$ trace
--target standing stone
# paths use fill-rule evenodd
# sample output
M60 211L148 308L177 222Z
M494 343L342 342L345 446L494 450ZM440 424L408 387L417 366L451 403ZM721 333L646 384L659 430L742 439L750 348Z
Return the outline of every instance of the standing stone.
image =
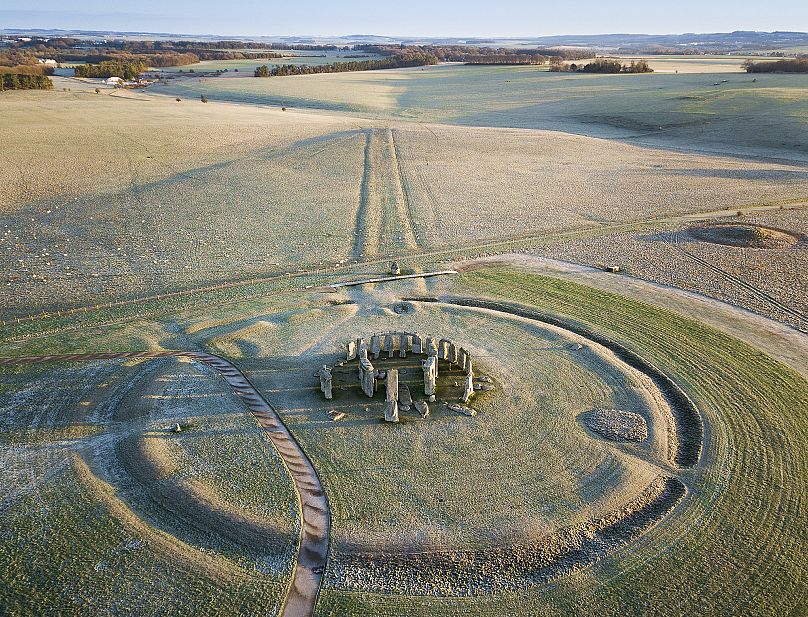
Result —
M398 373L398 369L391 369L387 371L386 387L385 410L385 420L388 422L398 422L398 394L399 390Z
M469 372L471 364L471 357L469 353L464 349L460 347L459 354L459 360L458 360L460 368L467 373Z
M449 341L446 339L441 339L438 344L438 358L443 360L447 360L448 356L448 351Z
M438 356L438 350L437 345L433 337L426 337L426 351L427 355L432 356Z
M394 354L394 342L395 340L393 334L389 334L385 336L384 348L388 353L388 357L392 358Z
M448 361L452 364L458 364L458 348L453 342L449 342L448 347Z
M398 390L398 401L401 411L408 411L412 405L412 397L408 385L403 383L399 383Z
M393 261L390 265L390 274L394 276L397 276L401 274L401 269L398 263L399 262Z
M355 359L357 356L357 349L356 341L350 340L347 344L346 362Z
M333 398L332 389L332 376L331 369L326 365L324 365L318 372L321 390L324 394L325 398L329 400Z
M372 335L370 345L370 350L373 355L374 359L378 358L380 354L380 337L377 335Z
M412 336L412 354L423 354L423 344L421 336L416 333Z
M359 351L359 380L361 388L366 395L372 398L375 392L376 383L375 378L375 370L372 364L368 358L368 349L366 344L360 346Z
M436 356L431 355L423 362L424 384L424 393L428 396L434 396L435 392L437 375L437 367L438 361Z
M406 358L407 356L408 343L409 339L409 335L402 333L399 337L399 358Z
M474 393L473 375L469 372L466 376L464 388L463 401L464 403L468 403Z

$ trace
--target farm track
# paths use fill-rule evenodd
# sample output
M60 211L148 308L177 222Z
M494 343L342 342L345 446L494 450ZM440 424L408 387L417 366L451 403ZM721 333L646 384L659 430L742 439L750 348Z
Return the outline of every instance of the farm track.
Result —
M370 222L369 217L369 211L370 207L369 200L371 166L370 157L372 130L368 129L365 134L363 173L359 195L359 204L357 211L354 225L353 240L353 245L351 251L351 257L357 260L361 259L365 256L371 236L369 229Z
M158 351L154 352L126 352L48 355L13 357L0 357L0 366L26 365L53 362L74 362L111 359L145 359L169 357L186 358L208 365L221 375L235 394L248 408L257 422L266 432L270 440L283 461L292 479L300 506L301 520L301 532L296 563L291 583L283 607L282 616L293 617L313 614L328 554L330 517L330 511L323 488L311 462L273 408L235 365L216 355L200 352L174 351Z
M723 269L698 256L681 245L681 231L673 231L673 240L664 239L664 242L681 254L700 265L718 274L732 283L754 295L755 297L779 311L795 319L799 325L795 328L804 333L808 333L808 316L776 299L768 293L746 281L742 278Z
M711 211L672 217L662 217L633 222L583 226L575 229L522 234L494 240L476 240L458 244L448 248L440 248L401 252L395 255L398 259L457 258L465 256L478 256L500 252L511 252L531 248L538 242L578 238L592 234L596 235L651 228L656 226L720 218L727 215L726 211ZM364 258L356 258L350 263L344 264L338 263L292 272L277 272L247 279L232 279L218 284L187 288L169 292L70 308L63 310L44 311L40 313L8 318L0 321L2 327L57 317L63 317L118 307L134 306L151 302L169 300L173 298L191 298L198 295L230 289L236 289L290 279L294 276L311 276L347 273L358 266L386 265L390 258L366 254ZM1 341L10 342L84 328L84 324L68 324L32 334L2 337ZM748 213L771 210L777 207L770 205L754 205L744 209ZM263 297L265 292L247 293L227 303ZM96 327L120 323L132 317L96 322ZM162 312L158 309L134 315L140 318L157 315ZM808 206L808 202L800 202L790 207L802 209Z
M412 173L422 187L426 195L431 219L431 223L434 229L440 229L440 210L438 202L433 190L423 173L416 165L406 167L408 173ZM402 149L399 144L400 140L396 142L398 155L400 162L405 161L405 157L401 156ZM438 143L437 135L427 127L426 128L435 138ZM420 247L426 244L425 238L421 237ZM394 136L398 134L398 129L394 129ZM404 171L401 175L404 176Z
M396 136L397 132L395 129L388 129L391 156L394 161L394 174L399 185L404 207L403 211L399 210L399 216L401 221L406 243L408 247L423 249L425 242L422 233L418 224L408 179L404 166Z

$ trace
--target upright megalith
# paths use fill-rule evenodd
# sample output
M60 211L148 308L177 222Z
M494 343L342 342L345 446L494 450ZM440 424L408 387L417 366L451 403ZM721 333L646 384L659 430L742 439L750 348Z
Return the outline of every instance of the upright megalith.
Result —
M409 335L405 333L401 333L399 336L399 358L406 358L409 344Z
M448 344L448 355L447 360L452 364L458 364L458 348L451 340Z
M384 410L386 422L398 422L398 398L399 392L398 369L390 369L387 371L386 388L385 408Z
M324 365L318 372L318 376L320 380L320 386L325 398L329 400L333 398L332 389L332 374L331 369L326 365Z
M359 351L359 377L360 387L367 396L372 398L375 392L376 385L375 370L372 364L368 358L368 350L367 345L361 345Z
M431 397L435 395L437 376L437 370L438 360L436 355L429 355L423 363L422 365L424 377L424 394Z
M441 339L438 343L438 350L437 354L439 359L444 360L448 360L448 355L449 345L450 341L446 339Z
M467 373L471 372L471 356L464 348L460 348L458 355L458 364L461 369Z
M394 354L394 343L395 339L392 334L386 334L384 341L384 350L388 352L388 357L392 358Z
M409 410L413 403L411 393L409 388L407 384L403 383L399 383L398 392L398 400L399 406L401 411L409 411Z
M358 349L356 341L352 340L347 341L346 361L350 361L356 358Z
M426 339L426 346L425 353L429 356L438 356L438 349L437 344L434 337L428 336Z
M463 398L463 403L468 403L474 393L473 375L471 373L467 373L465 380Z
M370 351L373 355L374 359L378 359L380 353L381 347L381 343L379 335L372 335L370 343Z
M423 340L419 334L417 333L412 335L412 353L415 354L419 354L419 355L423 353Z

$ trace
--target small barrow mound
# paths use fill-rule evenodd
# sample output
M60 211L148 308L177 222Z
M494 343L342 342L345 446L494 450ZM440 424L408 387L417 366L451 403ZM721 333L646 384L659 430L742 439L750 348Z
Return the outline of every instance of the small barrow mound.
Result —
M586 427L593 432L611 441L629 441L640 442L645 440L648 436L648 428L645 419L639 414L627 411L608 409L596 409L582 414L578 417Z
M710 225L694 226L687 230L689 235L701 241L733 246L751 248L776 249L788 248L797 244L801 240L798 236L782 230L746 223L719 223Z

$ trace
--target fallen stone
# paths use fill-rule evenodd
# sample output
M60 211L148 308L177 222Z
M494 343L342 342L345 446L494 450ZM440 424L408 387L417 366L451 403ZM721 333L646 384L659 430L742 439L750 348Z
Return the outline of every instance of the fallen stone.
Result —
M467 416L473 417L477 415L477 410L466 406L451 403L447 403L448 409Z
M426 401L415 401L414 406L423 419L429 415L430 411L429 407Z

